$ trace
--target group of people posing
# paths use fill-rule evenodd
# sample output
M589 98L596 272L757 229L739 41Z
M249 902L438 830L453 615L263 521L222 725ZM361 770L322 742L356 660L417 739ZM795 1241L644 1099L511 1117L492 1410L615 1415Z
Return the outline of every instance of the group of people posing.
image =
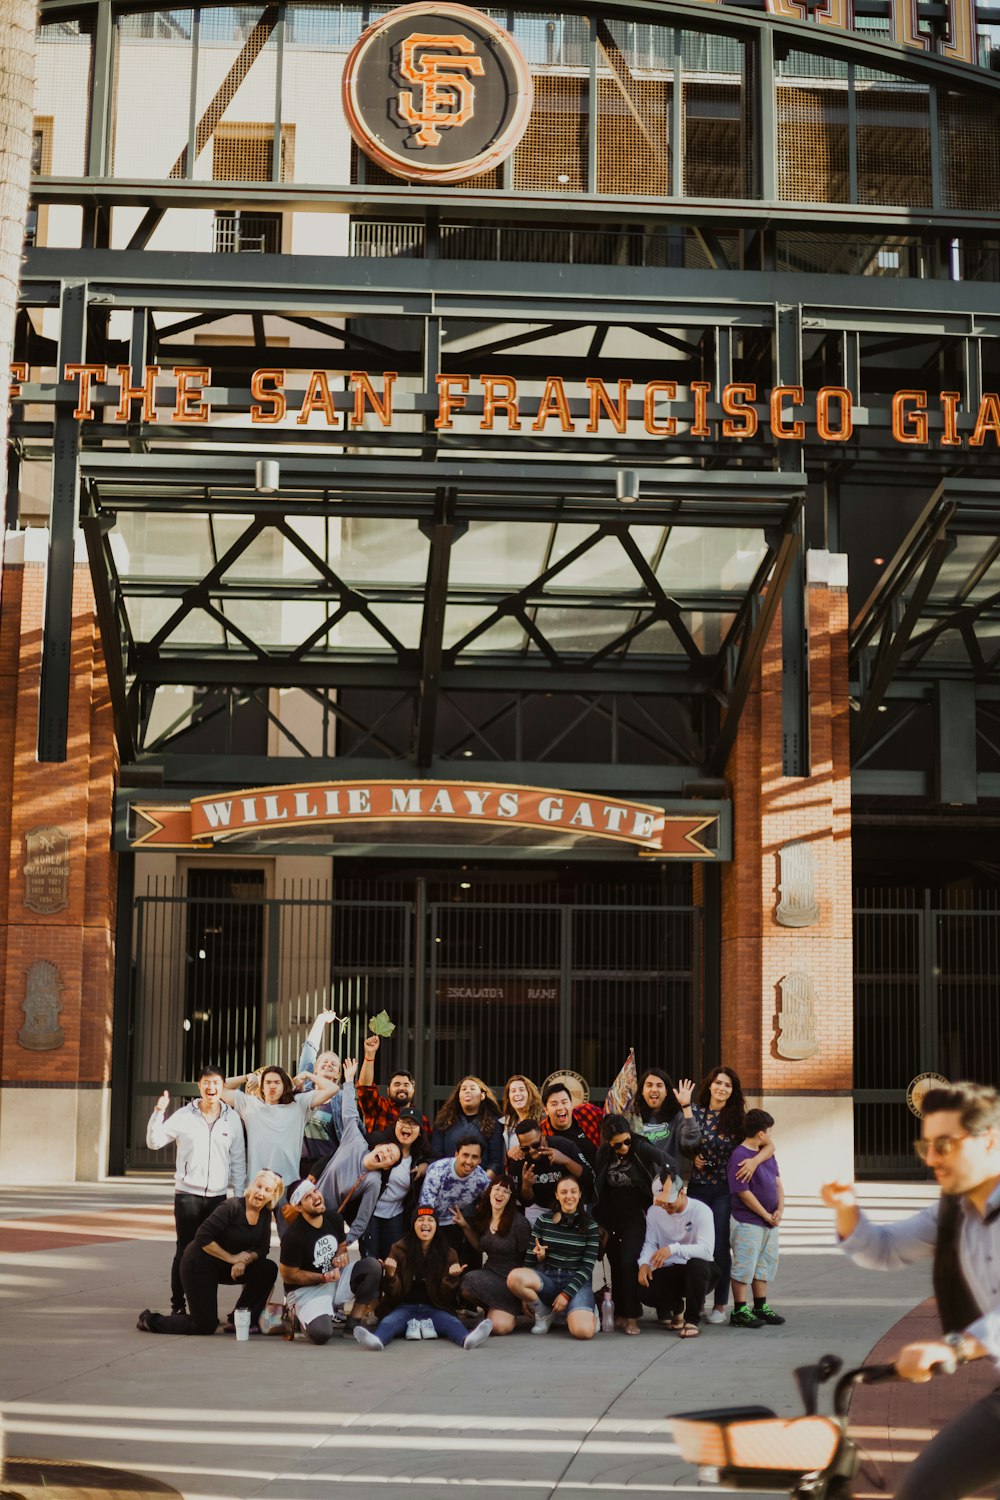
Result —
M685 1339L697 1338L709 1294L708 1322L753 1330L785 1322L768 1303L784 1203L768 1113L746 1107L738 1075L726 1065L713 1069L699 1087L653 1066L640 1075L636 1116L608 1112L592 1102L574 1105L564 1081L555 1079L541 1091L523 1074L510 1077L500 1099L476 1076L463 1077L430 1123L417 1107L414 1075L397 1069L380 1092L373 1077L380 1039L367 1037L362 1062L320 1049L325 1028L336 1016L322 1012L304 1042L295 1080L276 1064L234 1079L206 1067L198 1080L198 1097L168 1116L169 1094L162 1095L148 1125L147 1143L153 1150L176 1143L175 1224L170 1314L142 1311L137 1327L155 1333L212 1334L218 1326L218 1287L234 1282L254 1332L278 1318L289 1337L301 1328L312 1343L325 1344L340 1325L363 1347L378 1352L400 1334L409 1339L447 1338L467 1349L514 1331L521 1317L540 1335L558 1318L574 1338L588 1340L601 1326L594 1295L595 1265L606 1256L615 1328L634 1337L646 1306L659 1324ZM269 1299L279 1274L285 1291L280 1314L269 1310ZM272 1214L279 1234L278 1261L270 1257Z

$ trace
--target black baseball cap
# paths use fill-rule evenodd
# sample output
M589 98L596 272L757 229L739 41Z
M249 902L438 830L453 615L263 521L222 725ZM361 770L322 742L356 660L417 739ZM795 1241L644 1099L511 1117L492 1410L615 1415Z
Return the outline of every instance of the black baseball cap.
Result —
M411 1106L405 1106L400 1108L397 1114L397 1119L414 1122L419 1125L423 1125L420 1112Z

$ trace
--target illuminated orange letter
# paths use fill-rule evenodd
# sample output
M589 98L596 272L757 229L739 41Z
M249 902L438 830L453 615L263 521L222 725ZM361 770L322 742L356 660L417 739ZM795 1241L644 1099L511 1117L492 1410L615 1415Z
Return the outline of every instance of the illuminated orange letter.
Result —
M817 395L816 416L818 436L825 441L846 441L852 436L853 428L852 396L850 391L843 387L825 386L820 388ZM840 403L840 426L835 432L831 427L829 409L832 400Z
M1000 447L1000 397L995 393L984 393L978 411L974 430L970 440L970 446L983 446L987 432L992 432L996 444Z
M922 445L928 442L928 420L926 414L927 396L926 391L912 390L902 390L894 393L892 400L892 433L896 441L913 445ZM916 408L913 412L907 409L910 402Z
M676 418L671 415L661 424L657 423L655 417L655 405L657 397L663 397L671 401L676 400L676 381L654 381L646 385L644 397L644 422L647 432L653 435L672 436L676 434Z
M789 425L785 425L782 404L786 396L796 405L801 405L804 400L804 391L802 386L777 386L772 390L770 398L770 425L773 436L780 440L789 440L802 441L805 436L805 423L801 420L795 420Z
M327 425L333 427L337 425L337 416L333 399L325 370L313 370L296 421L298 425L307 425L313 411L322 409L326 417Z
M21 384L27 380L28 374L28 364L23 361L15 361L10 364L10 380L8 396L11 401L21 398Z
M696 381L690 384L690 388L694 402L694 419L689 431L689 436L700 437L706 437L711 435L711 430L707 420L707 400L708 394L711 390L711 383Z
M354 409L350 424L354 428L363 426L365 417L365 405L367 401L383 427L392 427L392 390L397 377L397 372L384 372L383 377L383 396L380 400L373 388L367 374L353 370L350 375L350 380L354 388Z
M155 381L160 372L159 366L144 366L144 384L140 386L131 386L131 367L127 364L119 364L117 368L121 383L120 402L115 415L115 421L126 422L131 419L131 403L135 400L143 401L141 421L151 422L156 420L155 389Z
M590 392L590 410L588 423L585 430L592 433L597 432L599 427L600 409L603 408L618 433L625 434L628 417L627 404L627 394L633 382L629 379L619 380L617 403L612 403L604 382L596 378L587 378L585 382Z
M743 405L744 401L752 403L756 400L757 389L754 383L735 383L724 387L721 396L721 404L724 411L730 415L722 423L722 437L739 438L749 438L754 436L758 429L758 416L751 406ZM731 420L732 416L740 418L739 422Z
M958 432L957 423L958 406L961 399L961 392L940 392L939 397L943 411L943 433L940 441L942 446L962 446L962 439Z
M92 420L96 416L91 406L91 383L93 378L103 385L107 379L107 365L67 363L64 367L64 379L71 380L78 377L80 382L77 406L73 413L74 418L80 420ZM14 392L12 387L10 399L14 399Z
M436 375L436 383L439 389L439 406L438 415L435 421L435 428L449 430L453 427L452 414L453 410L463 408L466 403L466 395L469 391L470 379L469 375ZM457 390L451 390L452 385L457 385Z
M574 427L565 393L563 380L559 377L549 377L546 381L545 387L540 401L537 415L532 425L532 431L544 430L549 417L558 416L562 431L567 432L573 431Z
M493 430L495 415L498 410L503 411L506 416L508 431L521 431L517 397L517 381L512 377L483 375L479 378L484 391L483 415L479 425L482 430ZM502 388L502 394L498 394L498 388Z
M210 367L174 367L173 372L177 381L176 401L172 419L179 423L208 423L211 407L203 401L203 387L211 382L211 371Z
M285 370L278 368L262 368L254 371L251 380L251 394L255 399L255 404L251 405L250 415L252 424L268 424L281 422L286 415L287 403L284 392ZM265 402L270 405L270 411L258 403ZM268 384L274 389L267 389Z

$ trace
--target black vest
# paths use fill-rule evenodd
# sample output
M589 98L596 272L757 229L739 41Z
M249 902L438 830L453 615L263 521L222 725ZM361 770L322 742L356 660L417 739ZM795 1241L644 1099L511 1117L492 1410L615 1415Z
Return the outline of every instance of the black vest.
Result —
M963 1215L960 1197L942 1194L938 1214L938 1230L933 1263L933 1286L942 1327L945 1333L962 1331L981 1315L982 1311L969 1287L962 1269L959 1250Z

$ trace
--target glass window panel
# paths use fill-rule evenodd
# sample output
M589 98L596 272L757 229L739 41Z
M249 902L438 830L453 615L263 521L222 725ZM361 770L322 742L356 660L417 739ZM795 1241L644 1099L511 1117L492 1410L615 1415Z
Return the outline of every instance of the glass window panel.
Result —
M960 632L951 628L942 632L920 658L922 663L937 662L957 662L968 663L968 653ZM915 634L918 638L922 628L929 628L934 622L930 619L921 621Z
M330 646L334 649L393 652L392 644L361 613L348 614L329 635ZM387 628L403 647L416 648L419 644L423 604L398 604L381 602L373 605L371 611Z
M567 567L558 573L545 588L553 593L562 588L588 586L644 590L643 582L617 536L605 536ZM594 531L593 527L583 524L560 524L557 529L551 561L555 562L569 553ZM663 536L663 528L658 526L632 526L629 532L647 562L651 561Z
M719 650L735 618L735 613L711 613L699 611L682 611L681 617L699 650L705 655L713 655Z
M539 575L543 568L550 529L547 524L530 524L507 522L473 522L465 535L455 542L452 549L449 579L455 586L494 587L505 592L521 588Z
M673 528L657 572L657 578L667 592L682 594L696 592L745 591L751 584L766 554L767 548L761 530L742 528Z
M481 654L518 652L522 650L525 643L525 633L523 627L517 619L511 616L503 616L498 619L496 623L480 635L460 654L464 657Z
M293 579L313 581L323 577L297 548L275 529L269 527L253 540L225 571L223 578L228 581L243 579L268 580ZM230 526L223 524L226 518L215 517L217 543L220 556L242 535L246 528L243 522Z
M127 551L127 559L121 558L117 564L123 574L138 577L161 577L180 580L194 580L202 578L213 563L208 518L205 514L170 515L121 511L118 516L117 534L121 537Z
M493 614L494 606L478 602L452 602L446 607L443 640L445 648L449 649L457 644L474 628ZM520 625L512 621L521 637L519 644L523 644L523 632ZM478 649L478 638L467 649L474 650ZM492 649L498 649L494 643Z
M350 583L377 580L381 582L423 584L426 578L429 543L414 520L406 520L354 517L331 523L330 564L334 572Z
M284 612L285 607L280 600L237 599L214 595L213 602L231 622L260 646L278 646L286 643ZM238 649L245 649L233 636L229 642Z
M183 156L188 140L188 104L191 88L193 41L193 9L165 9L118 17L117 38L113 170L116 177L167 178Z
M178 599L127 599L127 611L134 637L140 641L150 641L181 605ZM199 608L189 612L174 631L166 638L165 647L184 645L210 645L216 648L224 643L223 631L219 623Z
M969 602L983 599L1000 591L1000 558L990 566L979 582L970 592L968 598Z
M536 622L543 635L558 652L594 653L624 634L629 628L631 615L625 611L574 609L567 608L543 607L536 611ZM529 651L537 652L539 648L532 640L529 644Z
M955 599L960 593L969 576L980 563L992 544L994 538L986 536L962 536L957 538L954 547L945 558L934 584L930 598L936 601Z
M633 638L628 648L628 654L668 656L686 656L685 652L672 628L666 620L660 620L645 629L637 636Z
M90 118L91 86L91 36L81 31L80 21L66 20L40 26L36 33L36 78L33 103L34 125L32 170L42 175L83 175Z

